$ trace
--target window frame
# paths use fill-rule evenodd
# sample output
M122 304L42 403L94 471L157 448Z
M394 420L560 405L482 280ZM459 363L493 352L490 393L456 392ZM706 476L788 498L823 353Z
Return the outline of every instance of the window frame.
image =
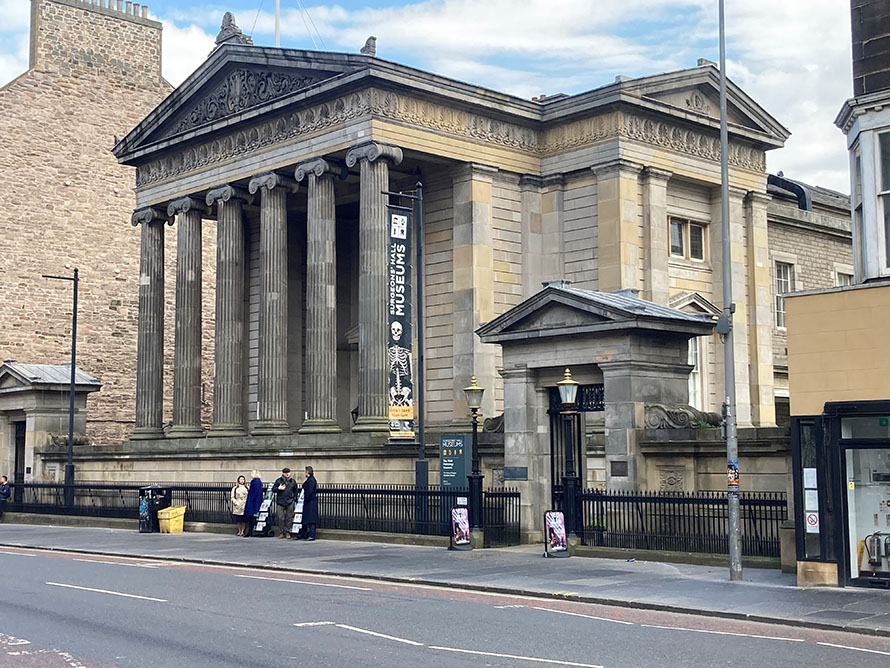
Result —
M682 261L687 261L702 264L707 264L709 260L709 246L708 233L709 223L674 215L668 215L668 254L670 259ZM692 235L691 231L693 227L700 228L702 237L702 257L693 257L692 252ZM672 234L675 225L679 225L682 249L682 254L675 253Z
M773 284L775 292L775 315L774 320L776 329L782 331L786 331L787 327L787 312L784 295L791 293L795 290L795 270L796 264L783 257L774 258L773 265ZM788 285L788 290L780 290L780 281L779 266L788 267L788 275L787 279Z
M876 207L876 216L875 225L877 229L879 242L879 275L883 276L890 275L890 164L884 165L882 161L881 140L886 136L888 145L888 155L890 155L890 130L885 130L881 132L875 131L874 135L875 167L874 179ZM886 173L887 189L884 189L885 169ZM861 192L858 192L859 198L861 207Z

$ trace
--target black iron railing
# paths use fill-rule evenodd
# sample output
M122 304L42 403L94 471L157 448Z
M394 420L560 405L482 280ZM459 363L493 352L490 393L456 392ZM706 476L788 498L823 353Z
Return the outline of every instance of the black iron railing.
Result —
M580 494L580 537L583 543L594 546L718 554L728 554L728 510L726 494L717 492L675 493L631 493L588 490ZM742 555L748 556L780 557L779 527L787 517L787 501L785 493L740 493Z
M451 534L450 515L451 508L465 504L468 490L433 486L418 491L413 485L343 485L330 484L318 486L320 528L447 536ZM146 483L111 484L107 483L79 483L75 485L74 507L65 506L63 484L27 483L21 486L22 502L9 505L9 511L36 513L138 519L139 491ZM172 505L186 507L186 520L196 522L225 523L231 522L230 484L160 484L171 490ZM518 545L520 494L516 490L492 490L483 493L486 546Z

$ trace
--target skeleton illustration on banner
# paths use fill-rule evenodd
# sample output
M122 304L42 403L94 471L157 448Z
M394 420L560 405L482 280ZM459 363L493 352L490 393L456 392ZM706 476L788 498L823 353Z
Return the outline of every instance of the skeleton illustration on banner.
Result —
M388 320L390 335L387 354L389 372L388 413L391 438L414 438L414 410L411 326L411 255L410 232L411 210L391 205L388 209L389 216L388 289Z

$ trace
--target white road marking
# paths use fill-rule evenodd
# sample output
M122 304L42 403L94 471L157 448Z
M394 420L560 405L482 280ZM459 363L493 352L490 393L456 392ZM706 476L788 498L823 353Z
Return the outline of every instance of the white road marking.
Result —
M681 627L645 624L639 624L639 627L701 633L730 636L751 638L756 639L763 639L792 642L805 642L805 639L762 635L739 633Z
M296 584L301 584L313 586L329 587L365 591L372 591L372 589L368 587L363 587L343 585L328 583L323 583L290 579L266 577L241 574L235 574L235 577L281 582Z
M310 622L294 623L293 625L296 627L311 627L316 626L335 625L335 622L329 621L318 621L314 622Z
M90 559L74 558L73 561L102 564L135 567L148 568L155 569L159 567L157 565L137 563L130 563L110 561L94 559Z
M402 643L420 647L424 646L423 643L384 634L344 624L339 624L338 622L337 627L356 632L386 639Z
M561 610L538 607L533 607L532 609L549 612L591 619L595 620L615 623L627 625L636 625L632 622L624 621L589 615Z
M877 654L881 655L890 656L890 652L862 648L824 642L817 642L818 645L844 649Z
M497 609L505 609L520 608L524 608L527 606L519 604L515 604L513 605L504 605L494 606L496 610Z
M108 590L93 588L61 583L49 582L45 582L46 585L73 589L113 595L130 598L160 602L169 602L165 599L157 598L119 592Z
M0 551L0 554L5 554L17 556L35 557L37 555L26 553L20 552L4 551Z
M430 649L442 651L471 654L477 655L520 660L542 663L583 668L605 668L597 664L590 664L573 662L517 655L453 648L434 646L430 646Z
M24 639L1 633L0 634L0 645L7 646L14 646L31 644L29 640Z

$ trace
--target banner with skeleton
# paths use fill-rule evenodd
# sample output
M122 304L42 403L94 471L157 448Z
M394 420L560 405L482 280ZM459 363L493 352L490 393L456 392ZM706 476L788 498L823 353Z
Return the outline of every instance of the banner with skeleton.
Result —
M391 438L414 438L414 417L411 306L411 249L412 209L391 205L387 209L389 232L388 261L388 316L389 332L388 355L389 380L388 399L388 415Z

